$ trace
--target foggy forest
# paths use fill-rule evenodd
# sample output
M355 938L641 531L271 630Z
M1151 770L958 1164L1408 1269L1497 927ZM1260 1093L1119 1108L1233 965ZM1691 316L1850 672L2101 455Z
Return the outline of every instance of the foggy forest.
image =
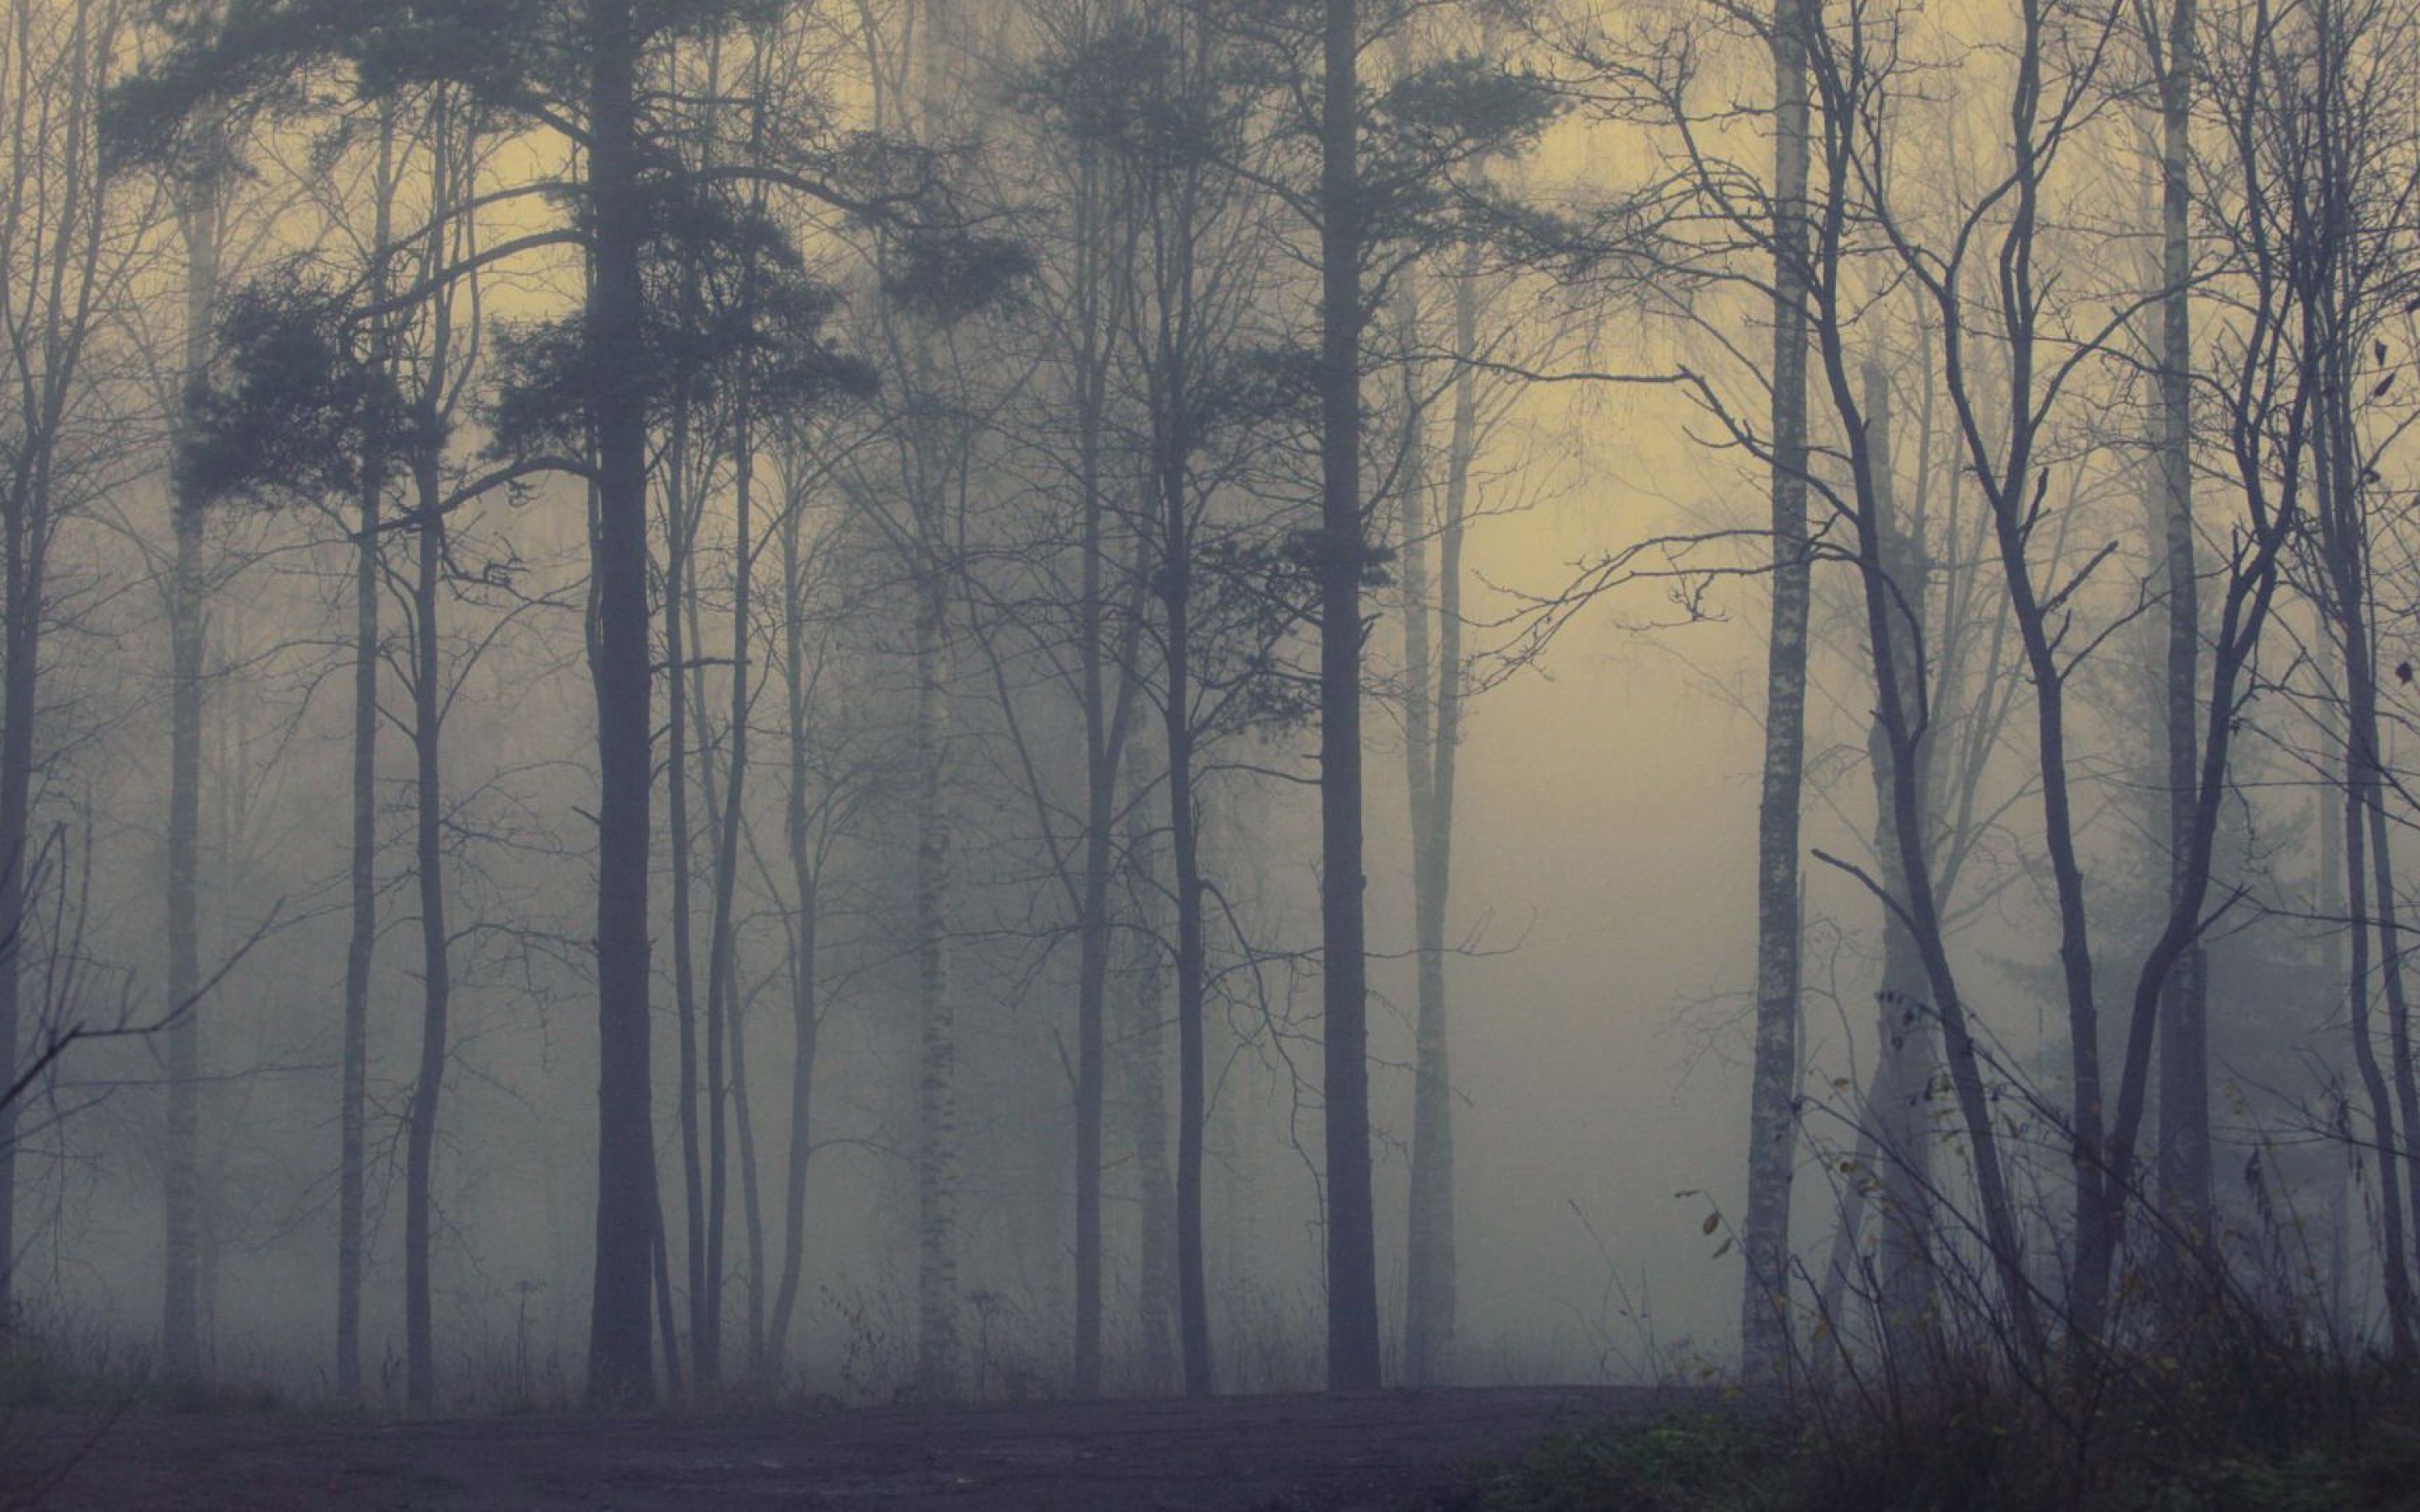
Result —
M90 1395L394 1419L1606 1384L1811 1412L1838 1506L2000 1504L1854 1496L1843 1443L1943 1444L2056 1506L2133 1494L2120 1446L2186 1461L2372 1438L2420 1404L2420 1088L2405 921L2420 778L2420 10L2372 0L0 0L0 1396L53 1412Z

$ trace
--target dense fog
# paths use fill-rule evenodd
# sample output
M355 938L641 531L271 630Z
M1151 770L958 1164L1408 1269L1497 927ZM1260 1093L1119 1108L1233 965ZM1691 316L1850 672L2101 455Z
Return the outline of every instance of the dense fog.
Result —
M2348 1349L2407 1355L2420 1107L2402 966L2411 628L2420 28L2400 6L2335 0L2137 7L1438 0L6 0L0 268L7 634L0 726L2 1288L17 1335L58 1370L468 1412L748 1389L838 1401L1746 1377L1907 1350L1911 1324L2020 1356L2137 1327L2182 1255ZM1366 1024L1367 1098L1327 1051Z

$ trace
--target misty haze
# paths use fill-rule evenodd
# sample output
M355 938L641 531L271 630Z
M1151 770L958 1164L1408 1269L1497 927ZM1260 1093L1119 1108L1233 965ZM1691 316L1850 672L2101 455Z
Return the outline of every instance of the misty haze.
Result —
M2420 627L2420 10L2388 0L0 0L0 1505L1443 1508L2238 1508L2420 1506L2420 1092L2409 944Z

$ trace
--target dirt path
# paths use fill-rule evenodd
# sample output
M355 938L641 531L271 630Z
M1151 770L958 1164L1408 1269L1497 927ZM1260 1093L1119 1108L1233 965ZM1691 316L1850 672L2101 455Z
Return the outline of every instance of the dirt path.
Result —
M903 1406L788 1417L488 1420L416 1423L185 1416L23 1420L11 1426L2 1494L44 1485L39 1506L176 1512L314 1508L556 1512L560 1509L949 1509L976 1512L1393 1512L1477 1461L1515 1457L1559 1422L1649 1412L1669 1400L1645 1391L1606 1388L1505 1388L954 1408Z

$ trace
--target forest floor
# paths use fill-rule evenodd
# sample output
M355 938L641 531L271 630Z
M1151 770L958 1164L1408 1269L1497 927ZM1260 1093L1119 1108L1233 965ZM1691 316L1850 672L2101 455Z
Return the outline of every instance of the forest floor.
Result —
M782 1415L504 1418L417 1422L316 1417L133 1413L112 1418L22 1415L6 1427L0 1504L158 1512L321 1508L654 1512L671 1508L952 1509L955 1512L1380 1512L1451 1505L1474 1465L1517 1459L1557 1427L1645 1416L1682 1404L1672 1393L1623 1388L1489 1388L954 1407L908 1405Z

